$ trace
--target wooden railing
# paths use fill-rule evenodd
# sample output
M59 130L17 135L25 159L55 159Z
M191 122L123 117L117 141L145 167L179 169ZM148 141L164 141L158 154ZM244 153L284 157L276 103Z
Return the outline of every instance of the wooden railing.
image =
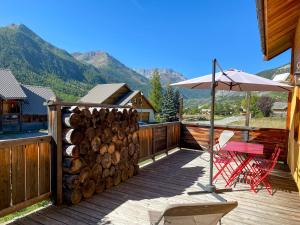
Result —
M164 123L148 125L141 126L139 131L140 145L140 161L142 161L151 158L153 159L155 156L165 152L166 153L171 149L178 147L180 142L180 122L171 122L169 123Z
M50 173L51 165L51 147L50 149L51 136L39 136L41 137L25 138L16 139L12 140L0 141L0 217L33 204L50 197L51 193L50 182L51 184L51 171Z
M264 155L267 159L271 155L277 143L281 147L282 151L279 160L285 162L287 161L288 146L288 130L283 129L267 128L238 127L232 126L215 126L215 137L217 138L223 130L230 130L234 131L235 135L231 140L242 141L247 141L247 142L263 144L264 146ZM209 130L210 126L206 125L186 124L182 124L181 134L181 147L195 149L202 149L201 146L207 147L209 143Z

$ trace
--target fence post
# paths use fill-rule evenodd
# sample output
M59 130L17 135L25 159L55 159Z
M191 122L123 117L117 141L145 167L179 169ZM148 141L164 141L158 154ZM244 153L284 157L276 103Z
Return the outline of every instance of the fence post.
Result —
M151 128L152 132L152 160L155 161L155 147L156 149L155 142L155 130L154 132L155 127L153 127Z
M168 123L166 126L166 133L165 131L166 135L166 155L168 156L169 147L170 145L169 141L170 141L168 136L169 128L170 125Z
M63 201L62 186L62 132L61 109L61 105L59 99L55 99L57 100L49 102L48 107L48 114L49 118L48 123L48 133L52 136L51 147L52 160L51 167L51 187L54 199L56 205L61 205Z

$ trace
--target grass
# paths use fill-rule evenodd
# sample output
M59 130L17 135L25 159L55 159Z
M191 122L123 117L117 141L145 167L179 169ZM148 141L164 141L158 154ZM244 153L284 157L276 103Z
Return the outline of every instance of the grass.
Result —
M0 218L0 224L3 224L7 222L18 218L26 215L30 213L45 207L49 205L50 205L51 202L49 200L45 200L38 203L25 208L10 214Z
M250 119L250 126L252 127L269 128L279 128L284 129L286 126L286 117L264 117L260 118L254 118ZM239 122L234 122L227 125L241 126L244 126L245 121L237 121Z

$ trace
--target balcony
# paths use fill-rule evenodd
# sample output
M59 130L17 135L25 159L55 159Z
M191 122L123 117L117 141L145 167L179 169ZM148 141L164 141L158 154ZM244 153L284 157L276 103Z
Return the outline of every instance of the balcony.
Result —
M198 183L205 185L208 181L209 165L209 157L208 153L201 151L199 147L208 143L208 127L201 127L194 125L183 125L179 123L168 123L142 127L140 131L141 159L143 165L138 175L134 176L123 183L83 201L76 205L50 206L12 222L11 224L108 224L149 225L149 211L162 211L167 204L182 203L190 203L215 202L220 201L210 194L200 195L190 195L189 192L199 191ZM237 181L233 187L233 192L219 194L225 199L238 201L239 206L222 219L222 224L300 224L299 210L300 206L300 200L298 190L286 164L286 151L281 156L281 161L272 173L270 179L275 194L270 196L266 190L262 188L256 194L250 191L248 185ZM270 150L276 141L286 150L286 132L274 129L248 129L224 127L218 127L216 131L223 129L233 129L237 134L235 138L241 140L246 138L248 141L262 143ZM224 188L224 181L220 178L216 183L217 188ZM187 149L183 147L192 147L197 150Z

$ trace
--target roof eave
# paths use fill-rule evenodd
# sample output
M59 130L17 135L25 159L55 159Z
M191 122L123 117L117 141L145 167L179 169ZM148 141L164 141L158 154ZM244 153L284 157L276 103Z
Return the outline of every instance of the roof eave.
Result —
M264 60L267 60L272 59L268 57L266 49L266 42L265 37L266 39L265 30L265 23L264 6L264 0L256 0L256 5L257 17L259 29L261 42L261 49L263 53L264 57ZM274 55L273 57L275 57Z

